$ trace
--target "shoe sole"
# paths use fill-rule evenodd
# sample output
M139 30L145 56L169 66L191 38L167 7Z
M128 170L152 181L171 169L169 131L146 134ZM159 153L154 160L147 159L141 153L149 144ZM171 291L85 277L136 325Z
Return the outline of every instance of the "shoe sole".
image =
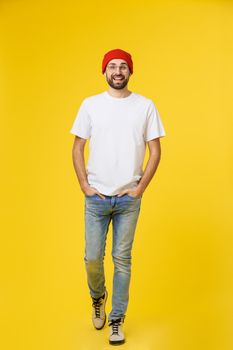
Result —
M105 313L105 317L104 322L101 328L97 328L94 326L96 330L100 330L105 326L107 317L106 316L106 311ZM108 296L108 292L106 292L106 296L104 308L106 307L106 304Z
M124 341L126 340L114 341L113 341L109 340L109 344L114 345L120 345L126 342Z

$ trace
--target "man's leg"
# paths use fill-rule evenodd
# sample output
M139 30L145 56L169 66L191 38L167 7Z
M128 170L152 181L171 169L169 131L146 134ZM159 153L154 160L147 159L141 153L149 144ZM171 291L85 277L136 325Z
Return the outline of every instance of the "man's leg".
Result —
M85 254L84 259L86 268L88 285L89 287L91 297L97 298L101 297L104 293L106 289L105 284L104 265L104 261L106 241L109 225L111 219L111 215L109 209L108 201L104 200L97 195L92 196L85 196Z
M118 319L120 317L125 317L125 313L127 309L129 298L129 289L131 273L131 253L133 241L141 205L141 198L134 198L128 195L125 195L116 199L116 204L112 215L113 231L113 239L112 256L114 264L113 290L112 301L112 309L108 317L109 321Z

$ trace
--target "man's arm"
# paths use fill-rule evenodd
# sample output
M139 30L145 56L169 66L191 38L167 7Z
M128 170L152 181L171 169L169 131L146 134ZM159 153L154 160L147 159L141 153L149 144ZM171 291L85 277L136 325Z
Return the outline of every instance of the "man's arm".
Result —
M75 170L81 189L82 190L84 194L90 195L97 194L102 198L104 198L104 196L100 194L97 190L90 186L88 182L87 177L85 166L84 151L86 143L87 140L78 136L75 136L74 142L72 150L72 155L73 163Z
M147 142L150 154L149 153L149 158L144 171L143 175L140 180L137 187L141 193L143 193L151 180L153 177L156 171L161 158L161 152L160 139L159 137L154 139Z
M78 180L82 191L89 185L87 180L87 176L85 166L84 153L85 145L87 140L78 136L75 136L74 142L72 150L72 157L73 163Z
M149 150L150 153L149 158L142 176L138 184L135 188L128 189L122 190L118 196L122 196L123 194L128 193L136 197L140 197L143 193L151 180L152 179L157 168L161 157L161 152L160 141L159 137L154 139L147 142Z

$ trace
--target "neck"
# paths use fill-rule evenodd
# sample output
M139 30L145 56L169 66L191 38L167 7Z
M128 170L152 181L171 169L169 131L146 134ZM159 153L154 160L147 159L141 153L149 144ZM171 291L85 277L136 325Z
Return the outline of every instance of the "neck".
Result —
M131 91L130 91L126 88L120 90L114 89L110 87L109 86L108 92L111 96L119 98L124 98L130 95L131 93Z

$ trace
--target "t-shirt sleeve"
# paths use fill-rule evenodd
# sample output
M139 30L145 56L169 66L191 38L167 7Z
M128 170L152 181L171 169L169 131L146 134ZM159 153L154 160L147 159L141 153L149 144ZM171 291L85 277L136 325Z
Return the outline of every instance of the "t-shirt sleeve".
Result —
M163 137L166 135L164 127L158 111L153 101L151 101L148 111L147 120L145 129L144 138L145 141L149 141L155 138L162 137Z
M78 136L82 138L89 139L91 135L91 122L90 115L89 115L85 104L85 100L83 100L78 111L75 119L71 129L70 128L70 133L71 133Z

